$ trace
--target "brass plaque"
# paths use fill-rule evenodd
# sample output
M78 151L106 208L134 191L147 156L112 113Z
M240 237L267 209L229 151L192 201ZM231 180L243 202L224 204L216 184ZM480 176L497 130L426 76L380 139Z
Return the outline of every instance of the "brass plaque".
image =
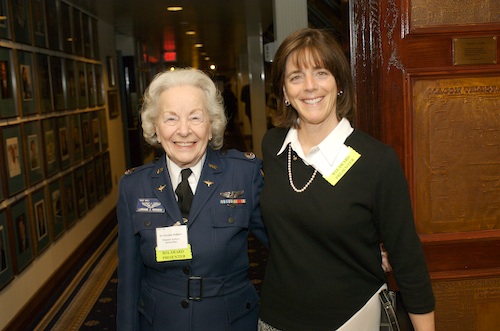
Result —
M453 41L453 49L454 65L490 64L496 64L497 52L497 39L495 35L494 37L466 38L455 38Z

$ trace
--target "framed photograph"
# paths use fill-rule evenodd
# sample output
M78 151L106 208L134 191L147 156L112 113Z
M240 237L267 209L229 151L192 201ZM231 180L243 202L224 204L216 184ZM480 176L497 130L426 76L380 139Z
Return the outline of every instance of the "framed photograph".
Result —
M94 18L90 18L92 42L92 58L97 59L101 58L100 57L99 40L98 35L99 37L98 30L98 23L97 19Z
M19 75L19 88L21 95L22 115L27 115L36 114L38 111L35 101L34 84L34 73L33 58L32 53L22 51L18 51Z
M108 90L107 95L108 106L109 112L109 118L112 119L118 117L120 113L119 100L118 95L119 97L118 91L116 90Z
M6 209L0 211L0 290L13 279L14 273L13 268L11 251L10 238L9 233L10 233L7 221Z
M103 174L104 178L105 192L106 194L110 193L112 189L112 174L110 160L110 156L109 152L105 152L102 156L103 168Z
M21 136L21 129L20 125L13 125L13 126L2 127L2 135L4 143L5 161L5 166L7 178L8 194L9 196L13 196L26 188L26 183L24 167L24 159Z
M100 132L101 138L101 151L104 151L108 149L109 143L107 127L107 122L106 113L104 109L100 109L97 113L98 113Z
M75 169L74 174L74 180L75 184L76 196L78 215L79 218L83 217L88 210L87 201L86 183L85 172L85 166L80 166L79 168Z
M62 169L66 169L71 165L70 152L70 130L68 126L68 116L62 116L57 118L58 137L59 147L60 165Z
M92 137L93 153L96 154L100 152L101 150L101 132L100 123L98 115L98 112L93 112L91 113L92 133Z
M67 173L63 178L63 191L62 195L63 209L63 219L65 220L65 224L66 228L70 228L76 221L78 219L75 190L74 179L73 173Z
M38 255L47 248L50 243L49 225L48 210L48 201L45 194L45 187L43 187L36 191L31 194L31 200L32 212L34 223L34 228L36 248L36 255Z
M58 139L58 133L55 118L49 118L42 120L42 127L44 146L44 158L46 165L45 169L46 171L46 177L49 177L55 174L60 170L59 159L59 151L57 139Z
M41 125L38 120L37 121L25 122L23 125L24 138L25 146L25 152L27 163L28 185L32 185L37 183L44 179L44 165L42 147Z
M40 109L42 113L46 113L54 111L50 81L50 74L49 57L44 54L37 54L36 56L37 72L36 79L38 87L38 102L40 105Z
M61 177L52 182L48 186L49 190L50 212L51 228L52 232L53 240L55 240L60 237L63 233L65 229L62 206Z
M32 226L29 211L26 200L26 198L19 199L11 206L11 210L13 226L15 249L16 273L19 273L27 267L30 264L34 257L34 253L31 233Z
M80 109L84 109L88 107L87 89L86 68L86 64L83 62L77 62L78 82L78 106Z
M6 0L0 0L0 17L3 19L0 19L0 38L3 39L11 39L10 30L10 18L8 4L9 6L10 1Z
M101 65L95 63L94 67L95 71L96 89L97 105L100 106L104 105L104 94L105 92L104 83L102 71L103 70Z
M31 23L28 16L29 0L12 0L13 26L14 34L14 40L17 42L27 44L32 44L31 39Z
M59 2L60 10L60 15L61 29L62 37L61 39L64 53L74 54L73 45L73 41L72 43L73 38L71 24L71 17L72 9L67 3L63 2Z
M87 63L86 65L87 75L87 87L88 103L89 107L93 107L96 106L96 86L94 69L94 65L92 64Z
M115 87L117 83L116 72L116 66L114 57L110 56L107 56L106 59L108 79L108 86L111 87Z
M75 62L72 60L66 59L65 62L65 79L66 77L65 91L67 103L67 109L77 109L78 105L78 95L77 95Z
M80 114L73 114L69 116L69 127L68 129L71 133L70 145L71 149L71 155L72 165L79 161L83 160L83 150L82 137L81 133L82 133L80 121Z
M12 67L12 51L6 48L0 47L0 118L8 118L17 116L18 112L16 107L15 96L16 91L13 89L14 83L14 77Z
M86 158L92 155L93 146L92 139L92 133L90 113L86 112L87 113L81 113L80 115L81 127L82 131L83 149L84 155L83 153L84 158Z
M54 50L61 50L59 26L60 22L59 15L60 15L57 4L60 0L45 0L45 15L47 26L47 34L48 38L49 49Z
M66 102L64 93L63 76L63 59L58 57L50 57L50 64L52 85L52 89L54 101L55 110L57 111L66 110Z
M105 189L104 176L103 165L102 156L98 156L94 158L95 177L96 181L97 201L101 201L103 198L105 194Z
M47 39L46 26L45 15L44 0L32 0L32 6L33 28L35 45L39 47L47 47Z
M87 192L87 204L89 209L93 208L96 204L97 200L97 190L96 183L95 170L93 160L85 165L85 172L86 180L87 188L86 186Z

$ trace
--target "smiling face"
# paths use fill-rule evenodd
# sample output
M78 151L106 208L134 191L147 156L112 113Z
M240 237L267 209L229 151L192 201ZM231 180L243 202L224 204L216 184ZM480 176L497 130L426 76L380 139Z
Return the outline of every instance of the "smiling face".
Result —
M160 109L159 116L156 126L156 134L159 142L170 159L181 168L192 167L201 159L205 152L211 135L210 129L211 125L208 112L205 107L205 94L201 89L193 86L184 85L170 88L160 95L159 105Z
M284 93L285 97L297 111L300 121L300 126L305 125L320 125L331 130L339 123L336 112L337 95L338 91L336 80L332 73L328 70L314 63L309 52L306 52L304 57L299 62L293 52L289 57L286 62L284 86Z

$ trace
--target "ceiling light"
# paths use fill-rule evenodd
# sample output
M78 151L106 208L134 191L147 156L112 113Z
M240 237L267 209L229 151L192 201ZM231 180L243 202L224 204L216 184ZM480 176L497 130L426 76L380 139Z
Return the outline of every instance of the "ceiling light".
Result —
M191 30L187 31L184 33L187 35L194 35L197 33L195 31Z
M216 69L216 65L214 64L212 64L209 66L211 70L215 70Z
M197 43L193 45L195 46L193 47L199 48L203 47L203 44L201 43Z
M179 6L171 6L166 8L168 9L166 10L173 12L182 11L183 9L183 7Z

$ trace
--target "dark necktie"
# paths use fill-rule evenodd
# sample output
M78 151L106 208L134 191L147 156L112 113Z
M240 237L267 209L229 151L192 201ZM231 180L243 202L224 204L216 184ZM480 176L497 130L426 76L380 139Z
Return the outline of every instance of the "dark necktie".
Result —
M193 194L189 185L188 178L192 172L190 168L181 170L182 179L181 183L176 188L175 192L178 198L178 202L183 218L187 219L188 218L191 205L193 198Z

